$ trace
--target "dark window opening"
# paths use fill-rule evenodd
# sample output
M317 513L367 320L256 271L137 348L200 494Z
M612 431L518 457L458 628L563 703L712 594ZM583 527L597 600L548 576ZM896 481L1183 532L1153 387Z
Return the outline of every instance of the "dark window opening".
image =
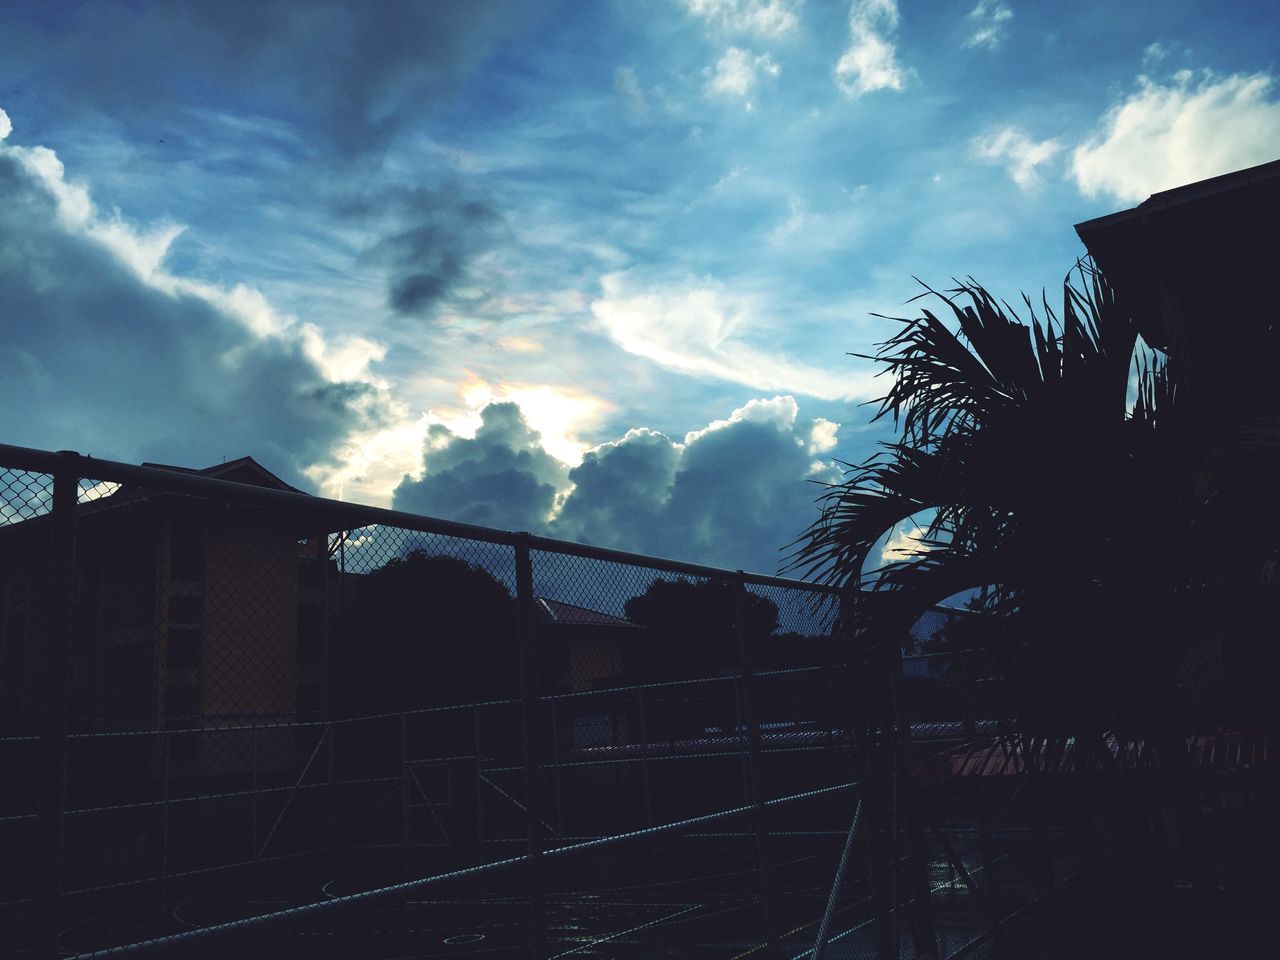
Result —
M200 528L195 523L174 521L170 536L170 575L175 580L197 580L201 579L202 557L202 541Z
M199 630L175 627L168 630L167 667L171 670L188 670L199 669L201 656L201 636Z
M202 602L200 597L174 596L169 599L169 621L170 625L183 624L200 624L202 614Z

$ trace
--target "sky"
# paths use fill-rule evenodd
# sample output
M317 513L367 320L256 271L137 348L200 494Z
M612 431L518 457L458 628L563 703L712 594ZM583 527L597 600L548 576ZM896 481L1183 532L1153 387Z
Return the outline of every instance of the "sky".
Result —
M0 441L118 459L204 466L245 455L315 494L733 568L772 572L816 513L815 496L891 434L867 404L887 389L865 354L892 332L918 292L970 275L1007 300L1056 290L1083 250L1072 224L1136 204L1152 192L1280 158L1280 17L1269 2L1033 3L1022 0L695 0L380 2L29 2L0 3Z

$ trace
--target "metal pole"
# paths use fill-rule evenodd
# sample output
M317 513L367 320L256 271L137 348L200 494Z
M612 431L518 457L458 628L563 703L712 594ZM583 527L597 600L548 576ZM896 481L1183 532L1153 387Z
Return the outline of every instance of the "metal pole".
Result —
M32 956L44 960L58 957L63 862L66 777L67 685L74 588L78 486L77 453L59 453L61 468L54 473L45 587L42 598L43 630L36 635L41 649L39 681L40 709L41 713L38 792L32 913L33 927Z
M515 549L517 604L517 636L519 651L522 700L522 724L526 793L526 823L530 900L531 958L541 960L545 957L545 907L542 887L543 871L542 866L543 838L542 834L541 743L536 637L536 619L530 551L530 534L519 534Z
M890 684L897 737L895 766L901 802L901 810L908 848L908 871L913 907L911 914L912 937L917 957L923 960L937 956L937 938L933 918L927 856L917 786L908 766L912 753L910 720L906 706L902 664L902 645L898 638L893 637L893 655L890 659Z
M170 928L169 891L168 879L169 875L170 803L171 751L172 735L167 732L163 736L163 802L162 811L161 884L160 896L161 904L161 933L168 933Z
M758 705L751 645L748 598L743 571L738 571L734 581L735 625L739 649L741 690L748 746L749 783L750 801L754 808L754 819L757 858L763 921L767 957L777 957L777 928L773 886L768 854L767 833L762 779Z
M812 955L812 960L821 960L825 953L832 919L838 902L850 856L861 821L863 810L863 800L859 797L830 892L827 905L820 924Z

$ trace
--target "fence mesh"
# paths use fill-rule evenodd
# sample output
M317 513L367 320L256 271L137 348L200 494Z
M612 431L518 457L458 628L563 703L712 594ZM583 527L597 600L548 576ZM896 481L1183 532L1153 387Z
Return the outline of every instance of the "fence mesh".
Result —
M492 531L463 535L424 517L369 522L369 511L298 496L269 503L244 491L283 486L255 465L230 465L218 490L183 486L178 471L151 470L125 482L76 475L61 495L52 476L0 464L0 840L0 956L282 956L807 957L826 913L831 957L908 955L923 882L944 956L961 951L998 917L1030 902L1089 861L1079 838L1105 843L1093 820L1018 791L947 780L915 812L927 877L912 877L902 770L866 783L842 695L849 666L829 593L808 585L691 567ZM915 671L934 686L908 704L916 725L961 711L943 668ZM856 856L840 856L860 796L871 809ZM993 827L979 843L975 811L985 804Z

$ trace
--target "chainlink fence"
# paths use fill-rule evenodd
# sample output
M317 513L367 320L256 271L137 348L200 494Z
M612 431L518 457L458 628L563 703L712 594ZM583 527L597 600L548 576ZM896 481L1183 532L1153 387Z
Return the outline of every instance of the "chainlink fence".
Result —
M0 454L0 957L642 957L912 956L926 920L946 956L969 952L998 921L1094 860L1105 842L1091 816L1055 820L1014 791L946 779L917 805L902 804L900 769L862 784L841 699L844 646L832 629L834 595L811 584L682 564L305 497L246 459L203 471L132 466L13 447ZM974 734L972 717L965 731L917 722L919 757Z

